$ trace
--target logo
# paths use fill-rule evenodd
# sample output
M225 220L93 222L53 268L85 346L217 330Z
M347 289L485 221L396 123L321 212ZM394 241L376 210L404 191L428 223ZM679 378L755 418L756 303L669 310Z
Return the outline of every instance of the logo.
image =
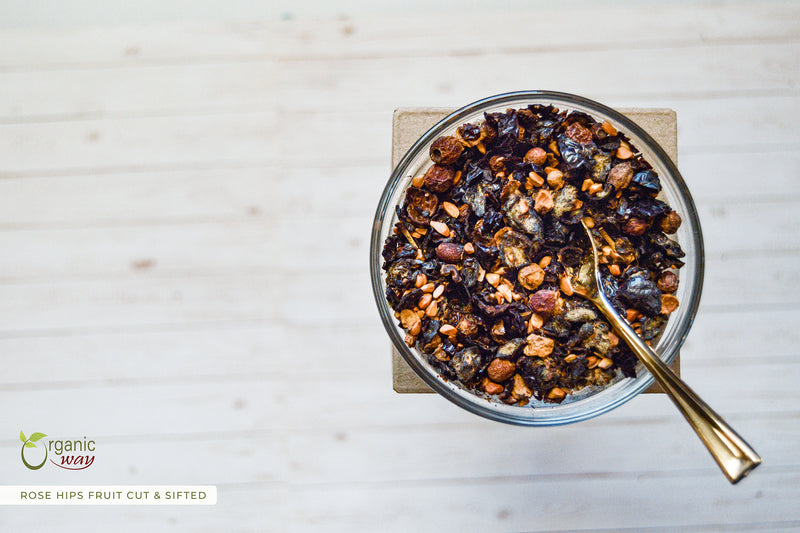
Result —
M48 435L38 432L34 432L27 438L22 430L19 437L22 442L21 453L21 459L26 468L33 470L39 470L49 461L57 467L68 470L83 470L92 465L95 459L94 453L96 445L94 440L88 440L85 436L81 439L50 439L42 441Z
M48 435L38 432L33 433L29 438L25 436L24 432L20 431L20 439L23 443L21 450L21 456L23 464L30 470L37 470L43 467L47 460L47 448L44 446L44 457L38 465L31 464L26 460L25 453L26 448L37 448L36 442Z

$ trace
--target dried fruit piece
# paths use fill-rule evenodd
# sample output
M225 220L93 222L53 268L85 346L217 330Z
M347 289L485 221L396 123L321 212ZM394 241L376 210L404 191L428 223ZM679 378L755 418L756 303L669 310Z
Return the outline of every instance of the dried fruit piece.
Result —
M621 143L618 149L617 147L615 156L619 159L624 160L630 159L634 155L630 148L627 144Z
M603 131L605 131L608 135L613 136L617 136L618 132L615 127L605 120L601 125Z
M651 281L643 271L639 269L633 269L626 273L626 278L620 286L618 292L619 296L632 307L639 311L648 315L653 315L658 314L661 310L661 293L655 283Z
M547 182L550 187L554 189L558 189L563 185L564 181L563 178L565 177L561 171L554 169L547 174Z
M413 187L408 189L405 196L406 206L406 212L411 221L420 226L427 226L431 217L433 216L438 206L438 200L436 196L427 191Z
M531 309L537 312L544 313L552 313L556 310L560 296L558 291L548 290L540 290L530 295L528 303Z
M592 142L592 135L590 131L579 123L575 122L568 126L565 135L574 141L580 144L588 144Z
M403 328L410 332L413 328L420 326L420 317L413 310L409 309L405 309L400 312L400 320Z
M455 354L451 360L451 366L460 379L464 382L468 382L478 375L481 359L479 350L475 347L469 347Z
M673 312L677 309L679 305L679 301L674 295L670 294L662 294L661 299L661 314L669 314Z
M433 298L431 294L429 293L424 293L420 298L418 302L417 307L424 309L428 307L428 306L431 302Z
M512 392L512 398L516 401L527 401L533 394L530 388L526 384L523 378L519 374L515 374L514 377Z
M539 147L535 147L530 150L524 155L524 161L532 163L537 166L541 166L545 164L547 160L547 152L543 149Z
M524 349L525 355L533 357L546 357L552 353L556 344L553 339L537 334L531 334L527 336L527 343Z
M450 232L449 227L445 223L438 221L431 221L430 226L437 232L445 237L450 237Z
M450 165L456 162L460 156L463 150L463 146L459 140L454 137L447 136L443 136L436 139L432 144L430 148L429 153L431 160L438 164L445 165Z
M543 239L543 228L541 219L535 211L533 203L529 197L518 194L509 197L504 207L504 211L511 225L516 229L525 233L536 243L541 243Z
M505 390L503 386L497 383L491 381L486 377L483 382L483 386L486 393L491 395L495 395L499 394Z
M636 217L632 217L624 222L622 230L625 234L633 236L640 236L644 234L648 228L648 224L647 221Z
M661 190L660 180L655 172L651 170L639 171L634 175L631 184L631 188L639 191L643 191L650 194L655 195Z
M513 230L509 227L504 227L497 232L494 237L497 246L501 252L501 257L505 265L512 268L520 267L528 262L526 251L531 248L532 242L522 234Z
M445 201L442 204L443 209L447 214L453 218L457 218L460 216L460 212L457 206L450 202Z
M564 390L559 387L553 387L549 392L547 396L548 399L555 402L561 402L565 398L566 394Z
M531 171L528 175L526 182L526 187L529 191L541 186L545 183L545 179L535 172Z
M426 187L432 191L440 193L448 191L452 186L454 181L455 173L453 167L436 164L428 169L424 176L424 183Z
M536 212L540 214L544 214L552 210L554 206L554 202L552 194L549 190L542 189L536 195L534 208Z
M439 332L443 334L443 335L452 336L456 334L457 332L457 328L449 324L445 324L440 327Z
M624 162L612 167L607 176L607 183L619 190L623 189L629 186L633 177L633 171L630 163Z
M660 222L659 226L662 231L667 234L672 234L676 233L680 226L682 221L680 216L676 211L671 211L664 215Z
M540 286L544 279L545 275L544 270L537 264L533 263L520 269L518 273L518 281L525 289L534 290Z
M495 382L501 382L511 377L515 373L516 368L514 363L505 359L495 358L490 364L487 369L487 372L489 379Z
M461 334L467 337L474 337L478 332L479 324L477 320L474 315L466 314L461 316L457 325L456 328Z
M441 260L448 263L458 263L462 260L463 254L463 246L456 243L446 242L438 245L436 249L436 256Z
M679 279L677 275L670 271L666 271L662 273L657 282L657 286L662 292L667 293L672 293L676 292L679 284Z
M571 185L567 184L554 194L554 205L553 214L560 219L564 217L569 213L574 211L580 208L580 201L578 197L578 190Z

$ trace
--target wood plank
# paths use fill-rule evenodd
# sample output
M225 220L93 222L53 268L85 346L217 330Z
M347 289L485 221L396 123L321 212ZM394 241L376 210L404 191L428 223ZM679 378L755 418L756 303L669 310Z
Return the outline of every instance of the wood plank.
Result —
M679 164L680 170L698 204L710 203L718 201L730 204L736 202L750 203L754 202L771 201L779 202L784 201L792 202L800 198L800 181L795 178L794 169L800 168L800 150L786 151L776 151L765 145L761 151L742 150L725 153L706 153L699 151L682 152ZM679 119L679 128L683 121Z
M478 480L471 484L456 480L429 485L393 483L383 485L321 487L293 489L283 510L299 530L313 531L322 523L336 531L367 529L379 519L385 531L437 530L468 530L547 531L592 528L608 529L661 527L674 530L686 524L725 524L752 523L754 517L768 516L770 521L798 520L793 503L797 497L799 475L796 471L778 472L751 480L732 497L718 473L709 471L703 475L672 478L642 475L629 478L599 476L578 481L557 479L543 484L538 479ZM616 511L621 493L634 512Z
M677 48L562 51L447 57L438 52L430 57L331 60L327 59L276 64L273 60L225 63L154 66L147 65L110 69L88 69L0 73L0 123L30 122L172 114L200 114L238 110L270 111L277 105L286 110L303 110L342 106L342 102L372 109L394 108L399 104L410 106L452 105L513 88L552 87L605 100L625 101L628 97L715 97L728 95L797 93L794 89L800 81L800 43L701 45ZM637 76L628 76L623 84L614 76L607 76L610 64L620 71L635 70ZM537 72L546 73L547 82L531 79L529 70L516 68L522 64L535 64ZM352 99L367 85L373 93L368 102ZM502 80L489 76L472 76L478 71L503 71ZM457 79L471 79L469 84L452 83ZM397 75L413 71L413 76Z
M216 21L212 23L172 23L86 28L79 31L27 30L3 30L0 34L0 68L8 70L57 69L124 66L146 64L182 64L204 61L245 61L267 57L291 59L413 55L428 55L432 49L444 54L472 54L540 50L650 47L726 43L734 41L769 41L798 38L797 28L785 22L798 16L798 8L789 2L740 2L719 10L713 4L649 6L648 10L632 10L625 6L614 4L548 7L522 4L480 12L481 22L492 37L476 43L473 32L463 31L475 23L475 12L471 10L447 11L448 24L441 24L442 12L427 6L425 14L417 14L413 8L389 15L370 14L360 10L336 21L328 17L312 16L280 21L259 20L240 23ZM569 18L581 30L565 35L560 29L537 23L548 18ZM605 20L603 25L594 23L599 19ZM538 31L529 31L532 24Z
M39 389L51 386L74 389L89 386L122 384L207 383L280 377L284 379L311 377L315 379L331 379L366 374L379 379L389 371L389 363L381 355L386 351L387 337L380 327L366 329L356 325L312 328L285 326L275 320L259 323L232 323L191 325L142 331L108 331L59 335L9 337L0 332L0 349L7 367L15 370L0 375L0 383L6 390ZM298 358L302 359L303 365L289 364ZM324 347L319 343L318 336L326 338Z
M592 516L585 516L579 506L592 497L584 492L564 509L544 504L556 494L572 493L568 482L530 490L531 484L517 486L509 482L471 488L475 499L490 491L494 493L478 507L469 508L472 498L456 509L454 503L436 505L438 501L451 502L444 490L426 490L416 496L416 486L407 484L393 490L407 492L406 498L394 500L385 492L358 499L369 487L356 488L336 496L336 503L350 497L332 520L327 520L316 511L309 517L300 510L304 506L316 506L316 500L326 497L319 489L308 491L301 488L287 488L267 483L218 487L218 505L211 507L54 507L41 514L41 508L16 508L5 523L13 530L21 530L33 523L41 530L62 530L65 524L80 524L85 532L104 532L108 523L115 523L115 531L136 533L143 529L156 530L176 527L196 531L222 530L234 523L241 531L319 531L323 524L327 532L366 531L376 523L381 523L382 531L439 531L462 526L466 529L504 529L524 524L513 529L529 531L604 533L611 531L627 533L662 533L679 529L687 533L772 531L795 532L800 526L800 520L766 519L755 523L752 517L737 521L730 519L723 521L708 517L709 511L704 511L705 522L694 522L683 506L673 500L666 510L673 512L673 520L666 526L602 527L618 515L600 506L612 503L608 496L585 507ZM669 491L669 479L639 481L627 480L603 488L598 480L589 487L602 493L612 489L617 494L628 491L636 492L642 482L646 489L634 499L635 504L648 497L661 501L659 492ZM759 498L759 490L748 491L740 496L754 516L770 516L769 505ZM522 506L522 496L513 496L509 506L500 500L506 492L531 494L539 501L531 508ZM705 495L698 504L737 505L740 499L721 496L715 500ZM575 529L537 528L557 523L578 524ZM785 473L768 479L781 486L788 483ZM792 505L788 498L780 497L773 505ZM452 512L458 517L452 524L443 519ZM357 500L370 505L355 510ZM563 522L559 518L570 513L575 514ZM692 483L705 482L705 478L693 478ZM463 489L454 494L463 501ZM652 504L645 506L648 518ZM625 523L637 523L634 518L628 518ZM688 483L677 488L691 489ZM267 510L263 512L250 512L254 509ZM435 499L424 504L427 498Z
M742 95L797 94L794 88L800 74L799 43L761 45L726 45L655 49L586 50L513 54L502 53L473 56L443 57L437 53L429 57L364 59L337 61L323 59L298 63L280 71L281 82L276 87L282 107L291 110L321 110L352 105L362 109L389 109L399 107L457 107L493 94L524 89L555 89L582 95L620 107L674 107L655 103L665 100ZM360 87L370 87L371 95L367 103L360 98ZM609 74L611 66L618 72L636 72L622 80L617 76ZM502 75L481 75L475 73L502 73ZM519 67L530 64L533 69ZM749 59L742 65L742 57Z
M571 426L538 430L511 426L475 419L472 423L440 426L423 425L400 428L365 428L282 431L259 430L221 434L183 434L107 436L94 434L97 445L96 466L82 474L82 484L102 483L112 476L118 484L135 484L143 478L153 483L168 483L177 479L186 484L202 484L211 479L221 485L270 482L302 486L413 483L525 476L545 482L555 477L644 475L665 474L678 470L686 474L706 473L714 463L677 412L675 417L637 424L603 426L601 419ZM767 435L755 444L763 456L771 458L769 469L797 467L793 446L800 432L797 416L768 419L736 419L736 428L746 435ZM61 473L47 467L38 474L39 484L59 483ZM26 484L29 475L25 470L10 470L4 484ZM157 448L159 459L143 457L143 443ZM204 467L197 470L178 459L190 449L194 463ZM12 456L18 447L10 440L0 445L2 452ZM634 452L618 443L636 441L641 449ZM396 460L390 461L373 450L382 449ZM498 446L498 444L524 442L526 446ZM408 468L416 464L426 464L425 470Z
M162 169L277 164L285 164L298 167L328 168L351 164L356 160L366 165L383 165L389 158L390 115L388 111L352 111L356 105L348 109L342 102L344 111L316 111L312 113L252 113L181 117L107 119L60 123L0 124L0 158L5 162L1 176L84 174L100 171L121 171L141 169ZM708 100L650 100L674 108L680 117L679 151L712 153L718 151L762 149L795 151L800 142L800 133L791 118L800 114L800 97L765 96L754 98L732 98ZM741 131L759 131L758 141L742 135ZM333 123L338 127L335 135L330 134ZM306 139L325 140L310 144Z
M90 69L0 73L0 123L76 120L114 116L166 115L191 113L202 114L235 110L268 111L274 109L275 63L269 60L244 64L180 65L131 67L120 69Z
M0 70L11 71L122 67L142 65L176 65L206 62L262 60L274 56L274 24L251 22L244 24L216 22L209 24L165 23L161 24L84 28L60 31L46 29L0 30Z
M773 40L798 37L798 30L785 22L798 18L798 7L785 3L762 3L747 2L728 5L722 10L712 4L674 5L650 5L645 10L631 9L629 5L613 3L560 5L520 5L509 11L499 7L481 11L477 23L475 13L466 9L439 11L431 8L424 16L410 10L387 17L354 14L336 21L298 18L280 26L281 57L304 59L311 58L428 56L432 53L472 56L489 53L562 50L633 49L673 46ZM565 31L564 26L543 24L542 20L569 20L572 27L580 31ZM480 39L472 28L480 23Z
M0 306L0 316L4 316L6 331L32 329L78 330L83 327L96 327L113 328L132 326L202 322L275 319L279 314L276 302L280 294L279 277L273 273L245 277L235 276L211 280L207 277L191 278L183 276L159 280L125 280L79 281L57 284L24 285L7 286L6 298Z
M698 313L691 331L681 352L685 354L684 365L702 367L723 364L738 364L741 359L765 360L776 357L786 358L787 362L793 361L797 354L800 343L800 330L796 327L800 319L800 309L750 309L745 305L737 309L720 313L708 312L703 307Z
M382 187L390 172L388 165L317 169L269 166L214 169L170 170L0 179L0 228L92 227L197 221L201 222L258 219L268 212L272 215L310 212L319 215L353 216L373 211ZM314 186L297 186L313 180ZM79 201L82 209L74 209Z
M424 426L385 431L363 429L315 432L291 432L286 436L291 482L300 485L345 484L405 482L525 476L545 478L558 475L593 476L638 472L668 472L694 470L704 471L714 464L705 449L697 442L691 429L679 416L648 423L603 427L602 419L565 427L547 428L541 431L481 421L466 425L438 428ZM762 436L754 444L764 456L772 458L771 467L798 465L790 444L776 441L794 438L800 430L796 419L782 419L783 425L778 430L776 421L736 420L736 427L742 434ZM396 460L390 461L369 452L383 447ZM269 448L269 439L252 441L254 454L260 448ZM638 450L620 446L620 442L637 442ZM426 465L424 471L408 467L415 464ZM310 447L318 451L310 457L306 452Z
M14 403L18 408L0 415L4 427L25 427L32 420L47 422L53 434L81 430L101 436L184 434L217 434L268 429L272 431L315 429L320 431L353 428L398 428L417 425L462 424L477 420L475 415L459 408L437 395L397 395L391 390L389 369L368 369L350 376L298 375L296 371L271 375L185 381L104 383L87 382L76 388L69 383L34 386L0 388L0 400ZM733 416L746 420L776 416L796 416L800 394L796 386L800 373L800 364L744 362L736 366L721 366L715 369L686 367L682 373L686 382L724 417ZM597 420L605 425L628 425L661 418L681 420L674 407L664 395L642 395ZM330 334L323 332L318 337L320 347L324 347ZM386 358L385 354L358 354L354 357L365 356ZM225 358L224 351L204 356ZM97 405L97 398L103 398L103 405ZM43 364L41 373L47 372L47 365ZM329 352L330 356L344 356Z
M215 114L187 117L158 117L94 120L74 122L15 124L0 125L0 156L4 161L1 177L33 170L37 173L50 174L68 169L82 173L95 168L127 170L149 167L173 168L176 164L195 168L199 165L229 164L244 161L264 163L271 162L279 152L276 143L275 112L261 112L249 114Z

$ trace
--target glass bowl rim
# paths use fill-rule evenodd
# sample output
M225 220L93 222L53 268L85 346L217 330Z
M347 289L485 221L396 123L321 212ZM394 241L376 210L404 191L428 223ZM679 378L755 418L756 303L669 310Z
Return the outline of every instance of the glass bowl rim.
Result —
M385 217L394 216L388 205L393 193L403 179L406 169L417 156L419 152L445 131L459 124L466 116L507 103L522 106L534 103L549 103L558 106L561 101L567 108L571 104L585 107L611 118L624 127L624 133L639 137L667 170L688 210L682 217L694 230L691 235L697 256L697 267L691 280L693 291L683 330L668 350L660 355L665 362L672 363L685 341L695 318L702 294L705 260L704 245L700 223L695 204L688 188L678 168L661 146L635 122L615 109L590 99L570 93L545 90L530 90L503 93L483 98L453 111L430 127L406 152L393 169L381 195L375 214L370 243L370 274L374 296L385 328L398 352L420 378L436 392L467 411L495 421L524 426L542 426L561 425L590 419L612 410L637 396L655 381L649 372L636 378L637 383L621 395L592 409L556 418L537 418L523 415L537 408L519 407L519 414L495 409L490 402L468 391L467 397L457 394L447 386L443 378L438 378L425 368L404 341L394 323L394 317L382 290L381 250L383 246L381 232Z

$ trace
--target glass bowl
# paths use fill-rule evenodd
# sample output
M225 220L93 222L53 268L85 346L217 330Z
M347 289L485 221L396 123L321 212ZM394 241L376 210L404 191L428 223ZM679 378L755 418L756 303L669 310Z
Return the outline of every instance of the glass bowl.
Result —
M381 253L385 240L396 222L395 207L401 202L413 176L422 174L432 163L429 158L429 146L440 135L453 135L460 124L482 121L485 112L503 112L509 108L523 108L530 104L551 104L562 110L581 111L600 121L607 121L626 135L659 175L662 186L660 197L682 216L682 224L674 238L679 242L686 254L684 267L679 270L680 283L676 295L680 302L678 309L672 313L664 331L654 348L665 362L670 363L674 360L690 329L699 304L703 280L704 262L703 242L697 213L689 191L677 168L665 152L642 128L620 113L597 102L571 94L547 91L524 91L491 96L468 105L450 114L427 131L407 152L393 171L379 201L372 231L370 250L370 269L373 290L382 321L395 347L421 379L437 392L462 408L490 419L507 423L530 426L560 425L585 420L609 411L628 401L651 385L655 379L638 363L635 378L625 378L620 374L606 387L587 387L569 396L560 404L545 403L534 398L525 406L509 405L466 389L460 384L443 378L415 348L408 347L404 341L405 333L399 325L384 295L386 288Z

